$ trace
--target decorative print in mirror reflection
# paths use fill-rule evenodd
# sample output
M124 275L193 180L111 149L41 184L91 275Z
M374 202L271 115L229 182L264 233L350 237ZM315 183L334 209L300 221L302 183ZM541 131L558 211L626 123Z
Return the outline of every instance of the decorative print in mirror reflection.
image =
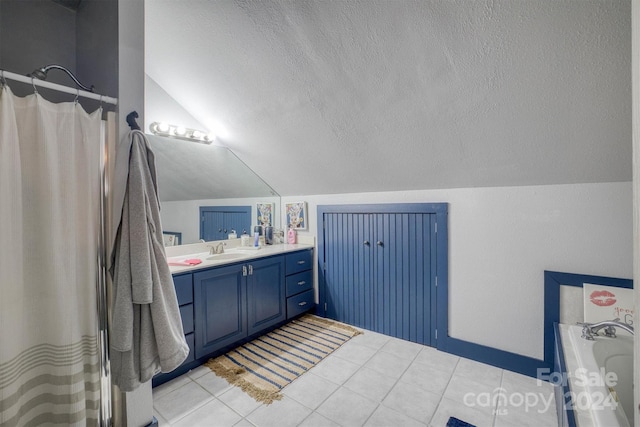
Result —
M264 227L269 226L274 226L273 217L275 210L275 203L269 203L265 202L263 203L259 202L257 205L257 224Z
M291 203L285 203L286 211L286 218L287 226L292 228L296 230L306 230L307 226L306 214L307 216L306 202L295 202Z

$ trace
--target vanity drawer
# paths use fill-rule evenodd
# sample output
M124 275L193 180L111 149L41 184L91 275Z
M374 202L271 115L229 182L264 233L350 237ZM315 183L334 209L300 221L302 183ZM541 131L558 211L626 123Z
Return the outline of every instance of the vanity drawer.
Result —
M173 277L176 294L179 306L180 305L188 304L193 302L193 297L192 274L190 273L187 274L179 275Z
M193 304L187 304L189 305L180 306L180 312L184 334L190 333L194 331L194 317Z
M294 296L287 299L287 319L290 319L314 307L314 293L312 289Z
M287 297L294 295L307 290L312 289L313 285L313 270L308 270L303 272L292 275L286 277L286 293Z
M305 270L312 269L313 255L313 250L312 249L291 253L286 255L286 265L285 270L287 275L294 274Z

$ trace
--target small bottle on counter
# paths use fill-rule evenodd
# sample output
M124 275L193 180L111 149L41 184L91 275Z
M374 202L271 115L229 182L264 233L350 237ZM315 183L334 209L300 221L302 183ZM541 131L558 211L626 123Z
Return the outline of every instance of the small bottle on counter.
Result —
M287 234L287 240L288 244L295 244L296 242L296 232L291 225L290 227Z
M265 243L268 245L272 245L274 242L274 231L273 227L269 225L265 227L264 233Z

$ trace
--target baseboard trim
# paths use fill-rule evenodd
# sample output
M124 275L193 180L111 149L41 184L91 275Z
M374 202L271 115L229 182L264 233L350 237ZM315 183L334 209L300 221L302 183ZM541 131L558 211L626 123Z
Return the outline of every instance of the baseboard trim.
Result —
M438 342L438 349L442 351L507 370L519 373L530 377L537 378L538 373L538 369L551 367L545 360L537 359L475 343L450 337L447 337L444 343Z

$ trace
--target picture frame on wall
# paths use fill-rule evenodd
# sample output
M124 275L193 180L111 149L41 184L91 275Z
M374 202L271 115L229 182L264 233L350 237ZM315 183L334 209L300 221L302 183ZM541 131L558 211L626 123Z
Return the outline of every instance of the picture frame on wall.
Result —
M275 203L269 202L258 202L256 206L257 218L257 224L264 227L269 226L274 226L274 221Z
M286 218L287 228L291 227L295 230L306 230L308 225L307 224L307 207L306 202L302 201L303 202L294 202L285 204L286 214Z

